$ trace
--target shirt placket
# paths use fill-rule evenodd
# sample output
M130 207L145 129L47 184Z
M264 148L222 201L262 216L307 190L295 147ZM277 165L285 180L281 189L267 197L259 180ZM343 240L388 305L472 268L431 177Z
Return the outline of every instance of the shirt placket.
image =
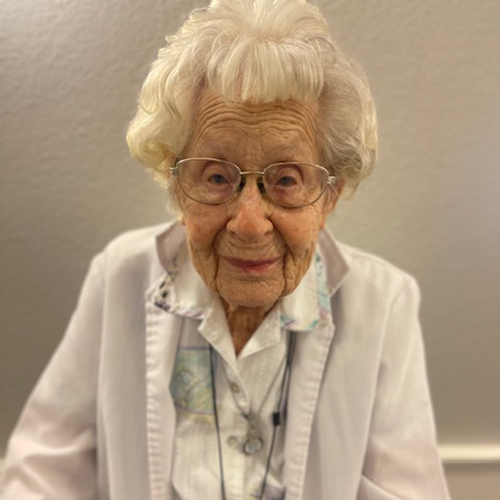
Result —
M250 407L250 399L241 379L235 371L227 365L218 370L217 381L221 396L218 409L221 437L221 445L223 457L224 479L227 499L245 499L245 472L248 458L241 449L247 433L248 427L244 414L248 414Z

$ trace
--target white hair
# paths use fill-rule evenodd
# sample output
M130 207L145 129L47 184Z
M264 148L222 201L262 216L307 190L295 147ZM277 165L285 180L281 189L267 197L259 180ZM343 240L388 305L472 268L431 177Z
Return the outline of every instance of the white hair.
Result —
M174 36L167 37L167 46L161 49L145 81L140 95L137 113L129 127L127 141L132 155L155 174L155 178L163 185L173 187L174 180L167 182L169 168L179 156L189 140L197 102L204 88L210 88L229 101L265 103L292 99L305 103L317 103L319 108L318 139L323 163L343 184L344 192L353 192L364 177L369 174L375 163L377 143L377 126L374 104L363 71L342 53L330 37L326 21L317 8L303 0L213 0L207 9L194 9L189 18Z

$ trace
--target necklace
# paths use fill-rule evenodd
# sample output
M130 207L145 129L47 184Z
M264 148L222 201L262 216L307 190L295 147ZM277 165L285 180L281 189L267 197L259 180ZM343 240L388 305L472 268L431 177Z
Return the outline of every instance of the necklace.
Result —
M291 363L293 353L294 341L294 332L290 332L287 346L286 363L281 384L280 392L276 408L272 415L273 422L273 430L271 439L269 452L266 461L266 465L261 492L258 498L262 500L266 487L267 477L269 472L276 434L276 429L281 423L281 408L285 391L285 386L289 384ZM221 490L221 496L222 500L226 500L224 474L223 458L220 431L218 418L215 377L215 363L214 359L216 354L211 344L209 346L212 389L212 396L214 411L214 417L217 436ZM243 452L248 455L252 455L258 452L262 449L264 442L259 432L254 418L251 413L247 414L241 413L247 419L248 425L247 436L243 445ZM264 401L268 398L266 394ZM263 401L261 409L264 403Z
M260 406L257 412L247 411L242 410L240 405L235 396L234 391L230 391L235 405L239 410L241 416L247 421L247 433L242 446L242 451L247 455L253 455L259 452L262 448L264 443L258 428L257 422L257 418L261 413L263 408L274 385L279 373L285 364L282 382L282 389L286 375L286 362L287 356L285 356L279 366L276 376L268 388L263 398ZM231 387L231 384L224 365L221 365L226 380ZM288 350L288 343L287 345L287 352Z

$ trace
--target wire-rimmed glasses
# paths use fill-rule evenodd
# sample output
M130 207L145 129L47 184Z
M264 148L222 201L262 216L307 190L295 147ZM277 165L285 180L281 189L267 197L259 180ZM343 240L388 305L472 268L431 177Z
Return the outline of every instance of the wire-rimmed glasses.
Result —
M259 176L258 184L259 190L275 203L282 206L293 208L298 208L313 204L321 197L327 187L334 185L336 178L330 175L327 169L318 165L300 162L282 162L269 165L262 171L242 171L235 163L215 158L197 157L178 160L174 166L170 168L171 174L177 177L180 187L187 197L198 202L211 205L221 204L231 200L244 185L246 176L251 175Z

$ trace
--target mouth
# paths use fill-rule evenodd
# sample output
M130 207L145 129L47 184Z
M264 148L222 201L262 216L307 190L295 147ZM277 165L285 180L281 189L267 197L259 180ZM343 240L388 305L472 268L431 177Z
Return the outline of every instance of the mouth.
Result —
M278 258L274 259L254 260L246 260L226 257L225 260L232 266L244 272L252 273L259 272L265 272L276 263L280 260Z

